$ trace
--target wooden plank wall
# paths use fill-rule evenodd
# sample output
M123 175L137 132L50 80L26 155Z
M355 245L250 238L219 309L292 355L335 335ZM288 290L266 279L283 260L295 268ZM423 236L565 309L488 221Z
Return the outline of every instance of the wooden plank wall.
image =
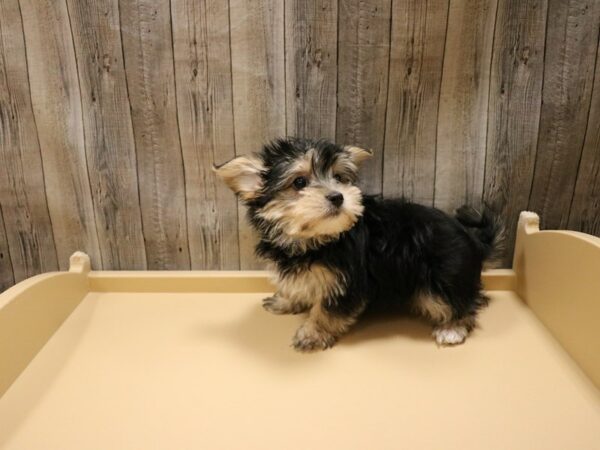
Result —
M577 229L600 236L600 2L596 0L169 0L0 0L0 290L39 272L64 269L73 250L86 250L96 269L244 269L262 267L253 256L254 235L245 223L245 211L211 172L211 165L257 149L268 139L286 135L328 138L372 148L376 156L365 166L362 186L367 192L407 198L450 211L463 203L488 204L505 218L509 240L505 264L509 265L518 211L528 208L541 214L544 227Z
M232 83L233 93L233 110L235 149L235 154L239 155L255 151L266 141L275 136L286 135L285 39L284 31L285 15L284 1L279 0L230 0L229 7ZM254 248L257 238L246 222L246 211L242 206L238 206L239 268L244 269L255 269L261 267L254 257ZM229 158L224 155L219 157L219 162L224 162ZM231 193L226 193L227 197L231 199ZM215 56L222 58L222 54Z

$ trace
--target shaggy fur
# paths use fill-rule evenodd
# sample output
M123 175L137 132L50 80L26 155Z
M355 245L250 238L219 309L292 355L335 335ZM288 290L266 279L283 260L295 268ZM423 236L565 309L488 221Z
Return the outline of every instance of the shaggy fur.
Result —
M487 301L481 290L480 276L483 263L495 254L501 227L488 211L481 213L467 206L461 207L453 218L438 210L399 199L383 199L363 195L356 185L359 165L371 155L370 151L350 146L342 147L327 141L315 141L291 138L272 142L255 155L238 157L214 169L248 207L248 219L261 236L256 253L272 264L278 291L262 303L266 310L279 314L308 313L307 319L294 336L293 345L300 352L328 348L353 324L369 305L401 305L429 319L435 326L433 336L440 345L460 344L474 327L477 312Z

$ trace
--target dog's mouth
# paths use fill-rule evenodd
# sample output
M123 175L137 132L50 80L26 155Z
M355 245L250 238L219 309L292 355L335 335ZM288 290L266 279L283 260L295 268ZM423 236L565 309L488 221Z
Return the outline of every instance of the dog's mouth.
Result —
M342 207L338 207L332 206L328 208L324 216L326 218L331 218L339 216L343 211L343 209Z

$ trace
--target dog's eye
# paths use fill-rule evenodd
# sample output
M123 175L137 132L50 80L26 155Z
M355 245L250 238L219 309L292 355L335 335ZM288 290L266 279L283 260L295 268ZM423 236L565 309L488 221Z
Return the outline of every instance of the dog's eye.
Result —
M344 176L339 174L335 174L337 175L334 175L335 180L339 182L340 183L347 183L348 181L348 179Z
M293 185L296 190L300 190L307 186L308 182L307 178L302 176L295 178L293 182Z

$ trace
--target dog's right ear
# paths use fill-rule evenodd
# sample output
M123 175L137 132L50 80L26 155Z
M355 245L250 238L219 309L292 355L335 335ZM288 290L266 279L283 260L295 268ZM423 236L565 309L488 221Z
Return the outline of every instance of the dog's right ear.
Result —
M262 174L264 171L264 167L263 163L259 157L253 155L251 156L243 156L237 157L219 166L213 165L213 171L221 178L222 178L232 191L241 199L245 201L254 199L263 186L263 181Z

